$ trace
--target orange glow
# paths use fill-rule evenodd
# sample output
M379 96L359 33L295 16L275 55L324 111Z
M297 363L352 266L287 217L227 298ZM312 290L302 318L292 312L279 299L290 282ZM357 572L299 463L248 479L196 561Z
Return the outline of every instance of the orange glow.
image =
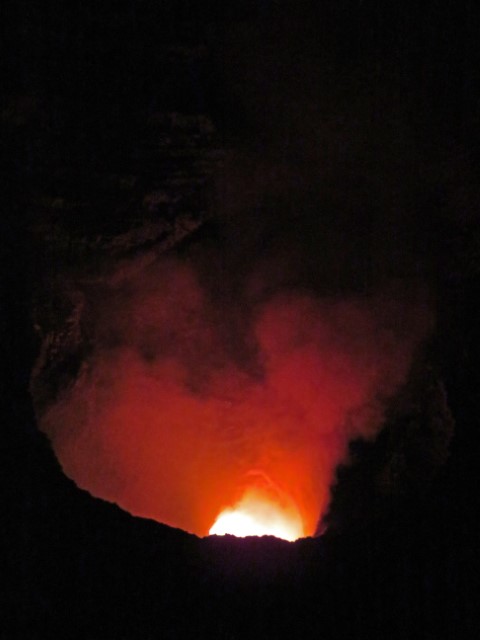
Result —
M87 284L81 325L90 345L77 378L45 407L39 392L40 427L49 437L66 474L94 495L116 503L128 511L204 537L209 533L270 534L290 540L315 534L318 523L327 510L337 466L348 458L348 444L353 438L374 438L382 425L385 402L406 379L414 350L429 323L419 303L408 308L401 296L338 300L316 297L304 292L265 293L261 298L250 298L246 291L228 305L217 299L201 280L191 264L167 258L146 267L127 266L96 284Z
M299 514L293 505L280 504L265 493L251 488L234 507L225 509L220 513L209 532L210 535L221 535L230 534L238 537L270 535L289 541L293 541L304 536L303 525Z

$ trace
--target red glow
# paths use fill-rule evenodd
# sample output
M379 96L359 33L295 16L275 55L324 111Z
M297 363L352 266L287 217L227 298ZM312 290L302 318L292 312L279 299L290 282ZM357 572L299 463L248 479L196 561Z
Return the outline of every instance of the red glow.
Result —
M170 259L140 272L120 273L91 293L85 319L92 335L93 351L77 380L41 418L41 427L49 435L66 474L93 494L115 502L131 512L204 536L226 522L218 517L229 509L260 521L259 534L282 521L281 528L287 539L314 534L320 515L327 509L336 466L345 458L349 439L374 437L381 426L384 399L393 394L406 377L414 348L429 322L419 305L407 308L383 297L368 301L330 301L293 293L271 296L249 306L242 320L242 331L233 330L232 312L212 301L190 268Z

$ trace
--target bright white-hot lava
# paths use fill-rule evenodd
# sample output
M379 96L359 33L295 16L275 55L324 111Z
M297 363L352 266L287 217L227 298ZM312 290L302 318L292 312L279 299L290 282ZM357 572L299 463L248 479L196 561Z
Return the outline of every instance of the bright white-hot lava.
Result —
M243 497L234 507L223 510L219 515L208 533L212 535L221 535L230 534L238 537L270 535L290 541L294 541L304 536L303 525L300 516L294 506L285 506L277 502L270 496L252 488Z

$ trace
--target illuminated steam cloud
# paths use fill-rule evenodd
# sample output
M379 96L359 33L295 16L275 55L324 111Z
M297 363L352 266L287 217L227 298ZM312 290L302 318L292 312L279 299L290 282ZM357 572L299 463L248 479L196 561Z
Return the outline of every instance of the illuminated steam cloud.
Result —
M66 474L94 495L116 502L128 511L205 536L221 513L249 503L260 519L268 520L270 511L276 507L293 526L288 534L268 524L257 531L292 538L313 534L329 503L329 493L338 463L345 459L350 439L374 437L381 427L385 402L405 380L416 347L429 327L430 317L419 298L381 294L371 298L323 299L304 290L286 289L255 296L239 293L232 306L214 296L190 260L171 257L141 269L120 270L89 290L81 324L93 347L76 380L41 416L41 428L48 434ZM249 534L248 514L239 518ZM224 533L218 523L212 532Z

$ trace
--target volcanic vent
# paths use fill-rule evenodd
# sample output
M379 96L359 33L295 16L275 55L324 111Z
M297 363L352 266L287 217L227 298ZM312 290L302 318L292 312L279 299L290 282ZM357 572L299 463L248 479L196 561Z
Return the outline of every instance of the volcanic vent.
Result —
M41 366L32 383L41 428L49 437L66 474L94 495L117 503L126 510L202 536L212 533L269 534L292 540L313 534L329 503L329 491L338 464L345 459L349 441L356 438L373 438L381 427L385 403L406 379L415 347L428 329L429 316L418 297L382 294L336 298L321 297L306 289L259 287L248 278L232 297L217 295L192 257L170 256L144 265L136 259L119 265L94 281L69 283L76 300L78 341L82 346L82 361L73 380L48 401L40 402Z

